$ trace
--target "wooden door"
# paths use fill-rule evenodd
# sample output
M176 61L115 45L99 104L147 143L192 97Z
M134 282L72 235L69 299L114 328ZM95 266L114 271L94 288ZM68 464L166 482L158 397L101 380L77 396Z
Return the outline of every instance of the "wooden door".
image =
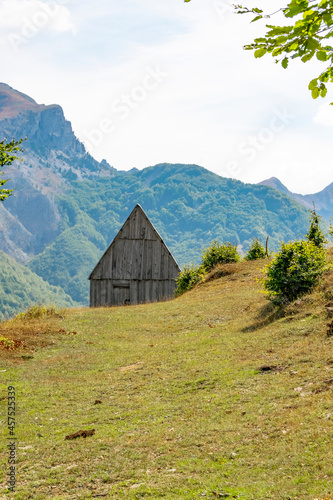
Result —
M121 283L113 283L113 305L126 305L130 304L130 282L126 280L127 281L123 280L125 281Z

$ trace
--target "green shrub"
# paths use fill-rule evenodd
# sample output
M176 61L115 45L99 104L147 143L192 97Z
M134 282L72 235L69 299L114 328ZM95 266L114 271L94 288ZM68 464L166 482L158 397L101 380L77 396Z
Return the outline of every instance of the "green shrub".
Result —
M24 319L28 320L48 316L48 317L53 316L56 314L56 310L54 306L38 305L37 304L33 306L28 308L25 312L20 313L16 315L15 319Z
M254 238L252 243L245 257L246 260L254 260L261 259L266 257L266 252L264 247L262 244L260 239Z
M328 242L327 241L324 233L321 231L320 226L320 221L321 217L317 214L314 206L313 210L308 210L310 214L310 226L307 234L306 235L306 239L311 242L312 242L318 247L323 247L323 245Z
M189 290L194 287L194 285L201 281L203 276L203 270L202 266L197 266L191 265L193 266L185 266L179 275L176 281L177 285L175 295L178 296Z
M203 250L202 255L202 264L206 272L210 271L214 266L220 263L228 263L235 262L239 261L240 257L237 252L237 247L228 242L227 243L219 244L217 240L213 240L208 247Z
M312 242L302 240L288 243L282 243L280 250L275 256L273 260L266 266L264 271L267 276L262 281L264 287L268 294L270 299L277 303L282 303L288 301L292 301L308 292L317 284L319 279L322 274L328 267L324 250L316 245Z

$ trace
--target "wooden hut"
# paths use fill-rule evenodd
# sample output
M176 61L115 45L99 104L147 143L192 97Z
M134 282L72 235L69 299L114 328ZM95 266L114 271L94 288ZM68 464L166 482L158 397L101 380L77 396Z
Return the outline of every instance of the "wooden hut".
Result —
M176 285L175 281L180 271L179 267L169 250L139 204L136 205L117 235L92 272L89 277L90 283L90 307L107 306L153 302L169 299L174 296Z

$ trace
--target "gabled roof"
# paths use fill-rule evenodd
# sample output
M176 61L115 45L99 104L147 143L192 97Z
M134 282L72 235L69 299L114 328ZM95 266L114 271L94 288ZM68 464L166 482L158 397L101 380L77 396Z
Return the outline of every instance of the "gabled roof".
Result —
M160 241L164 246L168 253L176 268L178 268L179 272L181 271L178 264L160 235L150 220L147 216L142 207L138 203L132 211L115 237L96 265L93 270L90 274L88 280L92 279L93 274L100 264L108 252L111 247L115 245L116 241L120 238L122 232L132 217L138 212L147 220L150 229L156 237L156 239Z

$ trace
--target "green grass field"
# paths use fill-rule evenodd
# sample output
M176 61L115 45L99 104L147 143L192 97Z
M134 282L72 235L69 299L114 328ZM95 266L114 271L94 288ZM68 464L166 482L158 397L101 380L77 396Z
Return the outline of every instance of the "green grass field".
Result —
M170 302L115 308L65 310L49 317L17 320L0 325L0 337L24 340L26 345L12 351L0 350L1 465L0 469L1 499L33 500L56 499L206 499L223 498L291 500L333 499L333 336L327 335L327 325L331 320L325 307L331 298L332 271L314 292L281 311L266 300L256 279L260 276L264 261L233 264L231 274L200 285L190 292ZM8 465L7 386L14 386L16 391L16 489L13 494L7 490ZM94 436L65 441L68 434L95 428Z

